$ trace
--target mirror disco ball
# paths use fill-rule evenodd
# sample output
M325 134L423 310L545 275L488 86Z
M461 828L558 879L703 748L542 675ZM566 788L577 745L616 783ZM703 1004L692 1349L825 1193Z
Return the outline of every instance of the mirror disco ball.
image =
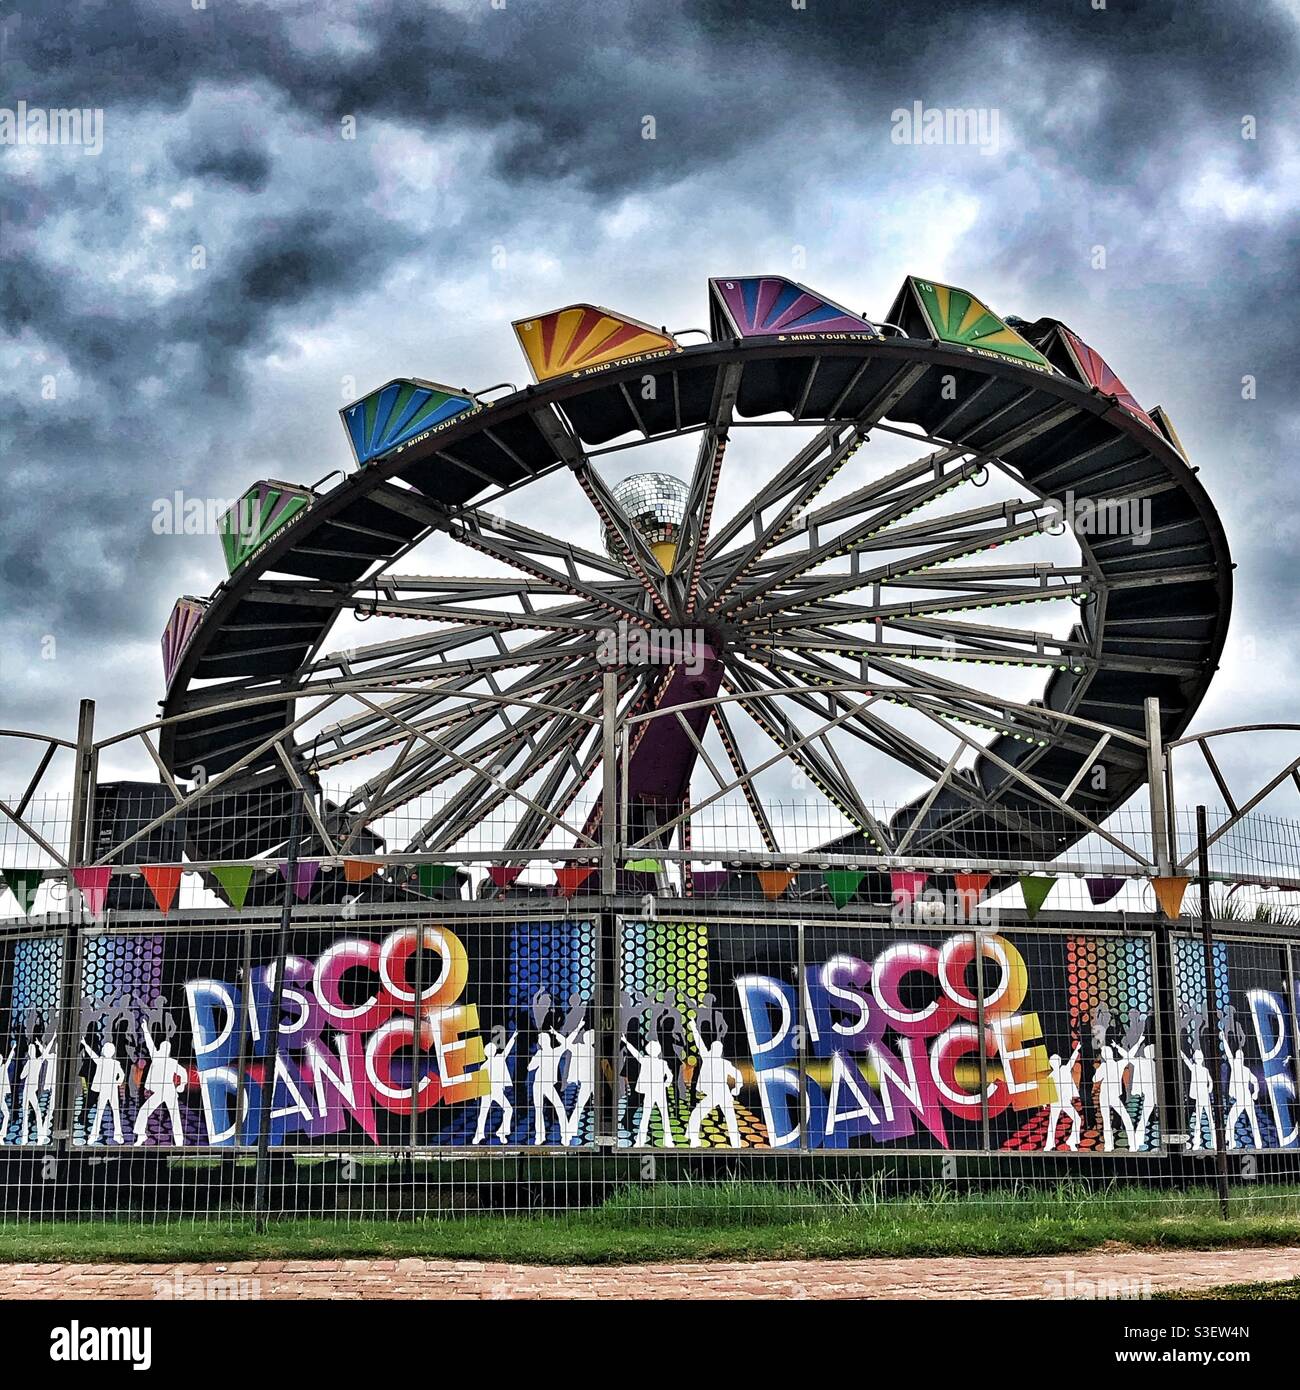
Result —
M688 497L688 486L679 478L659 472L631 475L613 488L613 496L638 532L652 547L663 545L675 546L680 536L685 516ZM615 536L606 530L605 547L611 558L622 558Z

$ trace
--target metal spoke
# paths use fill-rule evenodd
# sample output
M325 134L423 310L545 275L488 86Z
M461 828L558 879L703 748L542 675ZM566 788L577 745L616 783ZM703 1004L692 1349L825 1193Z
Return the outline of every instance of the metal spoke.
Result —
M465 769L464 758L506 764L556 713L565 714L576 708L578 691L576 679L541 706L531 706L520 699L515 702L524 712L512 719L505 705L496 705L484 711L473 711L439 740L429 740L429 746L408 759L408 765L377 809L380 814L385 814L449 780ZM504 727L488 735L462 755L458 751L465 742L478 734L494 721L500 721ZM395 718L397 726L422 738L428 735L431 721L418 724Z
M672 621L673 615L653 574L662 573L649 546L632 525L611 493L588 462L573 469L574 477L606 528L606 535L616 537L625 563L637 578L656 611L667 621Z
M454 749L424 732L411 728L410 732L417 733L420 738L442 753L450 760L457 763L465 770L484 778L498 787L503 786L499 778L456 753ZM539 805L520 791L511 792L506 788L507 793L522 801L553 824L557 828L561 829L595 848L595 842L580 831ZM369 703L366 696L357 696L362 700Z
M844 727L851 734L910 770L926 777L937 775L942 765L931 750L911 739L867 708ZM751 690L764 686L772 697L779 697L819 715L823 712L811 695L802 691L789 691L782 675L783 669L809 683L829 684L829 668L819 669L794 663L784 666L779 660L769 660L764 667L756 668L737 658L729 666L730 677L744 689L747 678ZM836 690L827 690L824 695L828 708L840 706L840 697ZM835 672L838 684L853 684L853 678ZM879 690L882 701L891 698L887 687Z
M874 836L883 845L890 844L890 837L855 791L850 779L832 753L833 766L826 763L814 749L804 744L792 759L848 820ZM748 694L744 707L750 718L777 747L793 746L800 732L774 700L757 693L762 682L743 666L730 666L726 683L729 689ZM822 719L826 714L809 695L790 693L771 685L772 695L786 698ZM864 705L854 706L848 699L831 698L828 693L827 710L833 715L836 709L852 710L855 721L870 712ZM829 750L829 742L822 733L817 740ZM752 785L752 774L746 774L746 785Z
M682 585L682 614L693 614L698 594L704 556L712 521L712 514L743 369L740 364L732 364L719 374L710 411L708 427L701 440L689 488L683 530L674 567L674 576Z
M711 716L733 770L740 783L743 794L761 837L770 852L780 853L780 845L754 786L752 776L741 753L739 745L731 728L723 706L715 705L711 712Z

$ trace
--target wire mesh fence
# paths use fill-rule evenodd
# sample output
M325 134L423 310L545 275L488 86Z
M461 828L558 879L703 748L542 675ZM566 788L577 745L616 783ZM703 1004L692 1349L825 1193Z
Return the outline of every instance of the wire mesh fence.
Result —
M1210 944L1177 924L1045 925L1010 919L985 926L882 923L849 906L835 917L780 908L760 917L740 909L648 918L572 902L567 909L464 901L404 913L368 908L349 921L314 907L296 909L286 943L271 922L214 922L195 912L165 923L120 911L103 927L40 930L11 923L0 943L0 1023L6 1043L0 1120L6 1215L22 1221L125 1213L146 1220L237 1220L256 1210L342 1219L487 1213L687 1212L720 1183L762 1207L780 1193L793 1205L976 1190L998 1199L1069 1180L1117 1194L1122 1183L1171 1188L1215 1181L1218 1156L1231 1159L1232 1182L1287 1198L1299 1157L1293 958L1300 939L1220 924Z
M43 846L11 821L0 822L0 1175L7 1221L106 1217L215 1223L289 1214L340 1221L512 1214L703 1222L722 1193L729 1211L816 1215L890 1201L1015 1203L1063 1189L1118 1205L1146 1188L1212 1205L1223 1183L1259 1202L1296 1203L1300 1182L1298 1095L1294 827L1274 817L1212 815L1210 919L1185 874L1158 876L1147 814L1129 807L1086 835L1071 817L1042 807L998 808L996 822L1042 851L1036 860L999 858L988 814L952 816L921 850L843 823L825 805L713 803L682 832L679 806L639 808L660 838L607 855L596 802L565 808L593 844L551 843L519 804L471 840L438 842L422 832L455 798L424 798L353 836L332 812L346 797L325 792L295 814L283 792L221 791L170 817L176 797L119 783L94 800L84 865L61 863L74 809L58 795L26 808ZM1180 854L1196 841L1181 816L1173 839ZM868 823L898 825L895 808L878 806ZM1156 896L1167 881L1181 886L1176 904Z

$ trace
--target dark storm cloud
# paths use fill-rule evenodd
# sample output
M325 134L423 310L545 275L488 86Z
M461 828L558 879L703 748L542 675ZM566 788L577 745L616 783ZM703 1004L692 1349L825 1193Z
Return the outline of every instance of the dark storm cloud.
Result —
M1151 151L1248 112L1272 113L1294 92L1296 29L1280 8L1257 4L1248 14L1219 0L1174 4L1117 0L1101 12L1082 2L1010 0L885 15L863 0L818 1L799 11L776 0L596 7L566 0L494 11L482 0L444 7L396 3L190 9L135 1L54 10L37 0L23 0L9 25L10 89L36 92L44 103L181 109L199 84L264 82L296 110L334 121L348 114L396 119L430 129L465 128L502 133L497 170L518 181L565 177L610 190L668 181L834 105L886 117L895 106L918 98L938 105L978 102L1014 109L1023 87L1063 85L1080 69L1095 68L1104 85L1095 119L1067 156L1104 179L1151 167ZM258 151L200 148L181 155L181 167L254 188L265 180L265 156ZM627 134L649 113L669 138L646 158L628 159ZM352 36L331 39L330 25L355 26Z
M821 237L820 256L846 274L856 252L870 272L873 228L837 225L846 199L894 213L928 180L977 205L976 223L952 258L975 289L986 276L1015 288L1006 309L1032 316L1081 304L1145 401L1179 386L1168 344L1178 344L1178 371L1198 381L1204 451L1249 475L1248 504L1279 516L1295 505L1296 481L1280 466L1293 332L1279 287L1295 270L1294 200L1240 220L1187 202L1187 178L1201 166L1252 189L1277 186L1297 73L1296 24L1280 5L1194 0L1165 4L1039 0L928 7L774 0L721 3L428 3L207 5L116 0L60 6L23 0L2 24L6 101L105 107L105 153L96 159L57 150L25 163L9 150L0 195L0 345L8 349L0 446L23 485L7 492L6 533L40 541L6 549L0 572L1 639L29 650L33 633L60 631L73 642L153 645L172 596L195 580L148 531L149 502L178 485L228 493L246 483L283 411L263 384L272 358L289 388L301 379L282 365L326 324L364 303L364 326L339 346L360 371L392 329L433 312L427 284L471 283L497 237L625 286L633 310L644 284L663 285L683 259L714 269L700 230L717 211L759 247ZM888 142L890 111L913 103L996 106L1014 142L999 160L900 151ZM62 710L105 673L60 659L53 690L5 680L6 723ZM1263 545L1245 603L1296 602L1275 547ZM596 223L635 194L651 208L641 235L612 247ZM437 181L391 183L408 152L393 131L447 160ZM114 695L147 711L159 690L153 668L114 682ZM1253 370L1272 394L1244 412L1238 378ZM1111 252L1105 278L1088 277L1087 249L1099 241ZM428 271L398 296L384 287L414 263ZM1159 313L1134 308L1146 287L1158 287ZM1259 141L1239 138L1244 114L1259 118ZM39 397L47 373L60 383L56 402ZM357 141L341 140L342 117L357 119ZM641 140L642 117L654 116L657 139ZM190 270L193 247L204 247L205 269Z
M215 142L190 146L180 145L173 156L175 166L179 172L203 179L214 179L222 181L249 192L257 192L265 187L271 171L271 162L267 152L252 145L228 149Z

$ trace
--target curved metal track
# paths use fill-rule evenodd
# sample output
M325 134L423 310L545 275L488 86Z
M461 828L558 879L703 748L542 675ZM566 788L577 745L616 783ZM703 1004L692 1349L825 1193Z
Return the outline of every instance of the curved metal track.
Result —
M1139 733L1145 697L1158 696L1166 739L1184 731L1216 668L1230 611L1232 565L1215 508L1181 454L1108 395L992 353L928 340L843 334L735 338L637 357L535 385L459 416L362 468L315 502L215 592L176 670L163 711L161 757L174 776L216 775L290 726L296 701L361 662L368 680L429 681L429 699L411 696L395 713L374 704L337 737L338 761L371 740L422 747L431 739L410 721L435 707L438 688L466 689L493 661L455 658L464 633L386 644L382 657L324 655L324 638L345 610L470 623L438 581L392 581L387 567L437 530L524 572L522 584L467 580L487 596L569 593L569 607L541 609L533 649L549 675L518 694L586 710L594 691L594 629L621 617L644 625L705 620L710 639L726 658L720 681L774 719L762 682L776 669L790 686L843 678L849 659L874 681L927 650L940 633L966 657L1048 667L1040 714L997 719L949 681L907 673L945 711L996 732L965 772L935 767L936 785L886 828L866 826L838 844L905 841L912 852L1048 860L1085 833L1045 814L1059 795L1100 821L1145 780L1145 766L1118 741L1096 743L1050 718L1055 711ZM1150 543L1078 537L1084 561L1070 573L981 562L963 567L962 591L971 607L1023 601L1036 583L1085 597L1071 637L1025 652L1025 635L931 617L924 602L887 606L891 566L870 567L871 530L842 498L798 520L812 550L820 523L835 529L855 568L855 583L818 587L777 548L724 527L710 539L707 521L729 432L764 417L821 428L821 453L800 454L786 467L787 501L815 496L819 473L850 466L855 447L874 429L905 433L934 448L869 499L891 549L908 538L901 515L993 463L1034 496L1150 500ZM603 579L593 587L567 566L563 545L486 511L497 497L568 467L604 519L615 524L590 457L610 440L654 441L698 433L701 444L683 545L691 557L666 582L648 581L635 535L623 535L626 565L582 552L582 564ZM332 764L329 741L317 738L289 761L270 745L231 784L261 793L257 817L190 816L186 830L196 859L235 858L274 850L283 841L291 776L310 779ZM928 563L939 565L1042 529L1042 511L1010 505L965 513L940 544L926 531ZM864 578L875 585L872 613L919 639L913 651L833 635L837 603ZM330 833L360 852L375 800L340 810ZM853 821L854 800L834 767L821 758L809 766ZM269 699L256 715L219 706L260 692ZM857 716L866 741L893 752L886 732ZM628 681L626 710L644 709L654 695ZM1030 773L1046 798L1016 780L1008 766ZM843 602L844 622L862 622L865 610ZM950 582L929 609L951 611ZM1102 765L1103 783L1079 773Z

